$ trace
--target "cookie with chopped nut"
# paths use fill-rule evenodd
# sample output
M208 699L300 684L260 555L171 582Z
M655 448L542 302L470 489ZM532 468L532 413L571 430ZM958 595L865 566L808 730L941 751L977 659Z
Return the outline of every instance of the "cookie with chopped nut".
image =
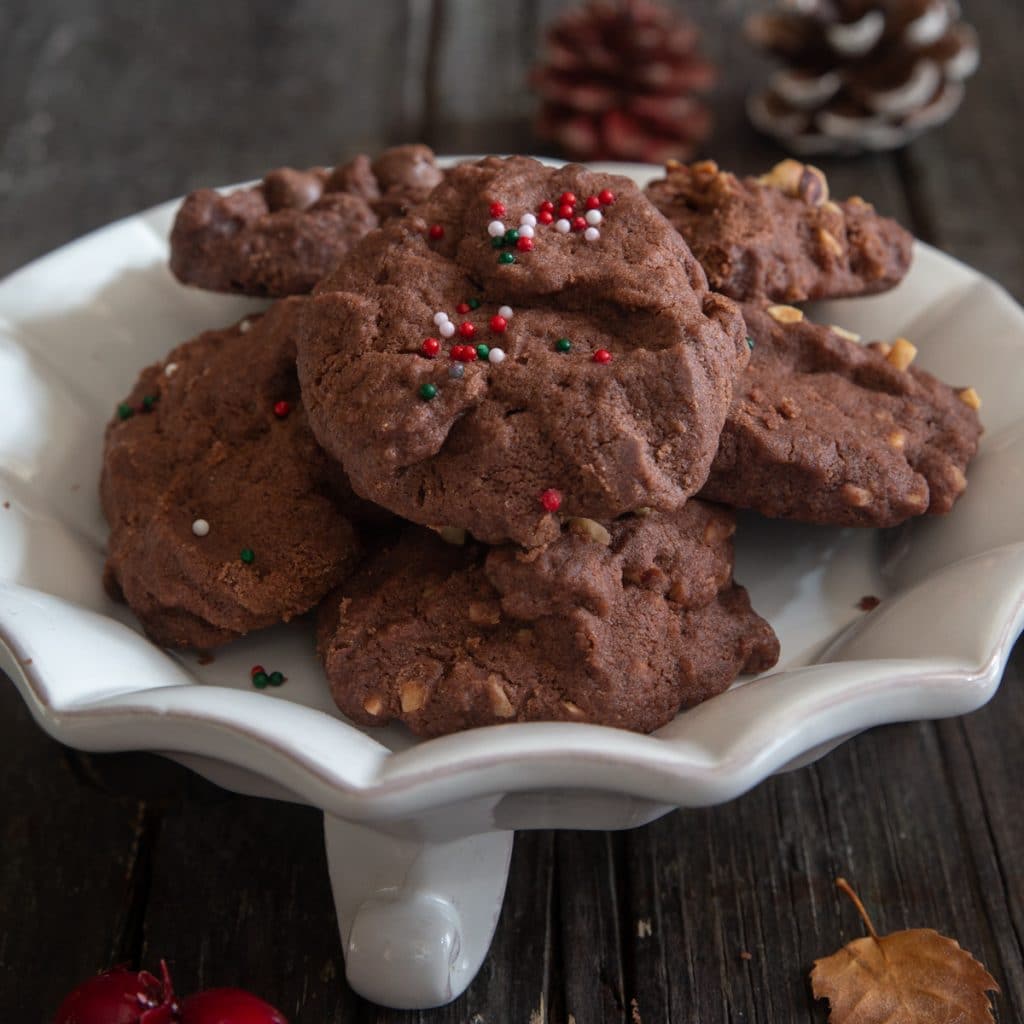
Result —
M454 168L413 216L389 223L366 237L318 287L298 326L299 374L313 429L325 450L342 463L357 493L415 523L464 528L486 543L542 544L559 533L558 514L606 520L644 506L676 508L703 486L736 380L749 358L740 310L729 300L709 290L703 272L683 242L629 179L571 165L552 169L526 157L492 158Z
M211 189L200 189L187 196L178 212L171 234L171 270L180 281L208 290L274 297L308 293L358 239L387 218L403 215L409 207L422 200L443 177L430 148L420 145L406 145L384 151L372 162L363 154L333 170L318 167L302 170L284 167L270 171L257 186L223 194Z
M822 524L881 527L894 525L916 515L948 512L966 486L966 470L980 440L979 399L973 387L953 388L912 365L916 350L907 339L863 345L846 330L812 323L795 306L742 306L753 349L750 363L736 391L712 470L701 496L737 507L754 509L766 515Z
M687 241L708 276L711 286L736 300L749 301L765 298L789 304L810 299L859 296L884 291L900 282L910 267L913 237L892 219L881 216L859 196L837 202L830 199L826 177L818 168L791 160L784 160L763 176L740 178L709 161L688 165L668 163L665 177L648 185L647 195Z
M338 472L317 445L308 426L298 387L289 323L298 299L290 299L226 329L208 331L174 349L163 362L145 369L107 428L101 485L102 504L111 528L104 576L109 591L129 604L152 639L164 646L207 649L306 612L343 579L355 563L357 542Z
M751 609L746 591L732 581L734 519L727 509L692 500L675 513L628 517L603 525L591 520L569 520L552 542L528 552L513 546L452 545L412 526L394 545L381 551L321 607L318 648L338 707L360 724L383 724L397 718L419 735L435 736L473 727L519 721L572 721L607 725L648 732L666 723L679 711L725 690L740 672L762 672L776 662L780 646L770 626Z

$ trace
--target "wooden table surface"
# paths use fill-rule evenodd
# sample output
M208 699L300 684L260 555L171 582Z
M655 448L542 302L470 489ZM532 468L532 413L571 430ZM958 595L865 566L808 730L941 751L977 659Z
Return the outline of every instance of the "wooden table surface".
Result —
M861 932L853 911L832 888L838 873L854 881L881 930L929 925L956 937L988 966L1002 987L999 1021L1024 1020L1024 817L1019 786L1024 774L1024 655L1019 645L992 704L966 719L875 728L809 768L773 779L725 807L674 813L648 827L626 833L538 832L517 837L508 892L491 954L469 992L450 1007L417 1015L380 1010L346 988L317 811L230 795L151 755L81 756L52 743L33 723L13 688L0 679L0 979L0 1022L48 1021L64 990L110 962L171 960L181 990L235 983L264 994L299 1024L349 1021L498 1022L792 1022L825 1020L805 980L812 961ZM416 139L445 152L532 151L525 71L537 55L541 25L565 3L422 0L181 4L170 0L8 0L0 6L0 274L103 223L195 187L256 177L273 165L328 163L358 151ZM980 31L984 61L957 119L899 154L824 164L835 194L861 193L930 241L989 274L1024 299L1024 146L1021 141L1023 5L1016 0L965 0L966 14ZM741 172L759 171L780 156L743 121L742 96L765 69L746 49L736 29L748 3L692 0L684 5L704 29L704 46L724 71L714 102L719 128L705 152Z

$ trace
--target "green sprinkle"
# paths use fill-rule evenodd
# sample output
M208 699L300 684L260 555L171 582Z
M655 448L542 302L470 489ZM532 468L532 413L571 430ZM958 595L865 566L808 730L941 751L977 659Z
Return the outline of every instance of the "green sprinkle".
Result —
M496 249L500 249L504 247L505 243L503 237L499 235L499 236L491 238L491 242L492 248Z
M510 252L502 252L498 259L499 264L505 265L514 264L516 261L516 257Z
M255 552L250 548L246 547L241 550L240 555L241 561L246 564L252 564L255 559Z
M132 417L135 411L131 406L125 403L120 403L117 408L117 414L121 420L126 420Z
M435 398L438 393L437 386L428 382L421 385L418 390L419 397L425 401L429 401Z
M485 344L480 344L475 347L479 360L485 360L489 357L490 350L489 346Z
M158 396L154 395L148 395L143 397L142 403L143 409L149 413L158 400Z
M271 680L265 672L258 672L252 678L252 683L256 688L263 689L267 687Z
M567 353L571 350L572 346L571 341L567 338L562 337L556 341L555 347L558 352Z
M472 310L475 310L479 308L481 304L481 302L479 298L474 297L469 299L467 303Z
M753 337L748 335L746 338L746 342L749 350L753 350L755 346L755 341Z
M275 671L269 674L269 684L276 687L282 685L285 681L284 675L279 671Z
M513 228L509 228L504 234L504 243L507 245L515 245L519 238L519 233L517 229Z

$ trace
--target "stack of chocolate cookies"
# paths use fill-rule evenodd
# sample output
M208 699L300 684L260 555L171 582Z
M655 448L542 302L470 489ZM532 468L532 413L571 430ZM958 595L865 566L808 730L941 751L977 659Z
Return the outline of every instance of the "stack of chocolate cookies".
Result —
M899 283L911 261L910 235L857 198L833 203L820 171L788 160L760 179L738 179L709 163L673 166L643 194L630 180L572 165L553 169L525 157L489 158L441 172L425 147L407 146L333 169L273 170L258 186L225 196L205 190L185 199L172 234L172 270L187 284L277 298L268 312L187 342L145 372L108 427L101 497L112 527L106 580L161 645L208 648L319 607L318 647L334 698L347 717L370 725L398 719L423 736L512 721L574 720L648 731L778 659L778 640L733 578L734 507L819 524L890 526L917 514L948 512L963 489L980 433L975 392L949 387L911 365L915 349L905 338L864 343L840 327L813 324L793 302L876 292Z

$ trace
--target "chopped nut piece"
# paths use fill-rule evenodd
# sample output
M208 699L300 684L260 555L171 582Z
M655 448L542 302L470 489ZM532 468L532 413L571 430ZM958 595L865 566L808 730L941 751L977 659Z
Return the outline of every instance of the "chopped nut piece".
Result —
M967 483L966 477L962 470L957 465L951 465L949 473L950 478L958 493L962 493L966 489Z
M829 200L829 191L826 177L822 171L816 167L804 164L792 159L786 159L775 165L769 172L758 179L759 183L778 189L787 195L804 200L815 206L820 206Z
M798 405L792 398L787 396L782 398L779 402L777 407L779 412L787 419L792 419L799 415L800 410Z
M583 710L571 701L563 701L562 704L569 715L573 717L582 717L584 714Z
M645 506L641 506L634 511L634 514L638 517L645 518L651 515L653 510L651 507Z
M449 526L442 526L436 530L441 539L450 544L460 546L466 543L467 529Z
M736 525L734 521L724 520L715 518L710 520L705 527L703 537L705 543L710 545L722 540L727 539L735 534L736 530Z
M713 160L708 159L694 163L691 167L692 172L699 174L716 175L719 171L719 165Z
M906 433L900 429L895 429L887 436L887 442L890 446L899 450L903 449L905 445L907 437Z
M817 231L818 240L823 249L837 257L841 256L843 252L843 248L839 241L830 232L822 228Z
M850 196L847 201L848 205L864 208L867 207L871 207L871 204L858 195Z
M872 497L871 492L866 489L850 483L846 483L842 487L840 492L843 499L850 507L863 508L870 504Z
M982 403L980 397L974 387L966 387L956 392L959 399L972 409L976 411L980 410Z
M500 607L497 603L473 601L469 603L468 616L471 622L480 625L495 625L499 623L501 618Z
M891 353L893 346L887 342L872 342L869 347L876 351L883 356L886 357Z
M861 336L854 332L845 329L837 325L831 325L830 330L837 335L852 342L858 342L861 340Z
M831 200L829 200L823 204L823 208L834 214L841 216L843 212L841 207L835 202Z
M902 371L908 369L916 356L917 348L905 338L900 337L895 340L890 351L886 356L888 362L897 369Z
M497 718L512 718L515 714L515 708L509 700L501 679L497 674L490 674L487 680L487 687L493 713Z
M384 706L382 701L379 696L375 694L370 694L363 702L363 708L369 715L378 716L382 713Z
M799 309L795 307L787 305L774 305L767 308L766 313L779 323L788 324L801 322L804 318L803 312Z
M410 680L402 685L400 691L400 699L402 711L406 713L416 711L422 708L426 702L427 691L425 686L421 683Z
M577 517L569 520L569 529L575 534L605 546L609 546L611 542L611 535L606 528L594 520L587 518Z

